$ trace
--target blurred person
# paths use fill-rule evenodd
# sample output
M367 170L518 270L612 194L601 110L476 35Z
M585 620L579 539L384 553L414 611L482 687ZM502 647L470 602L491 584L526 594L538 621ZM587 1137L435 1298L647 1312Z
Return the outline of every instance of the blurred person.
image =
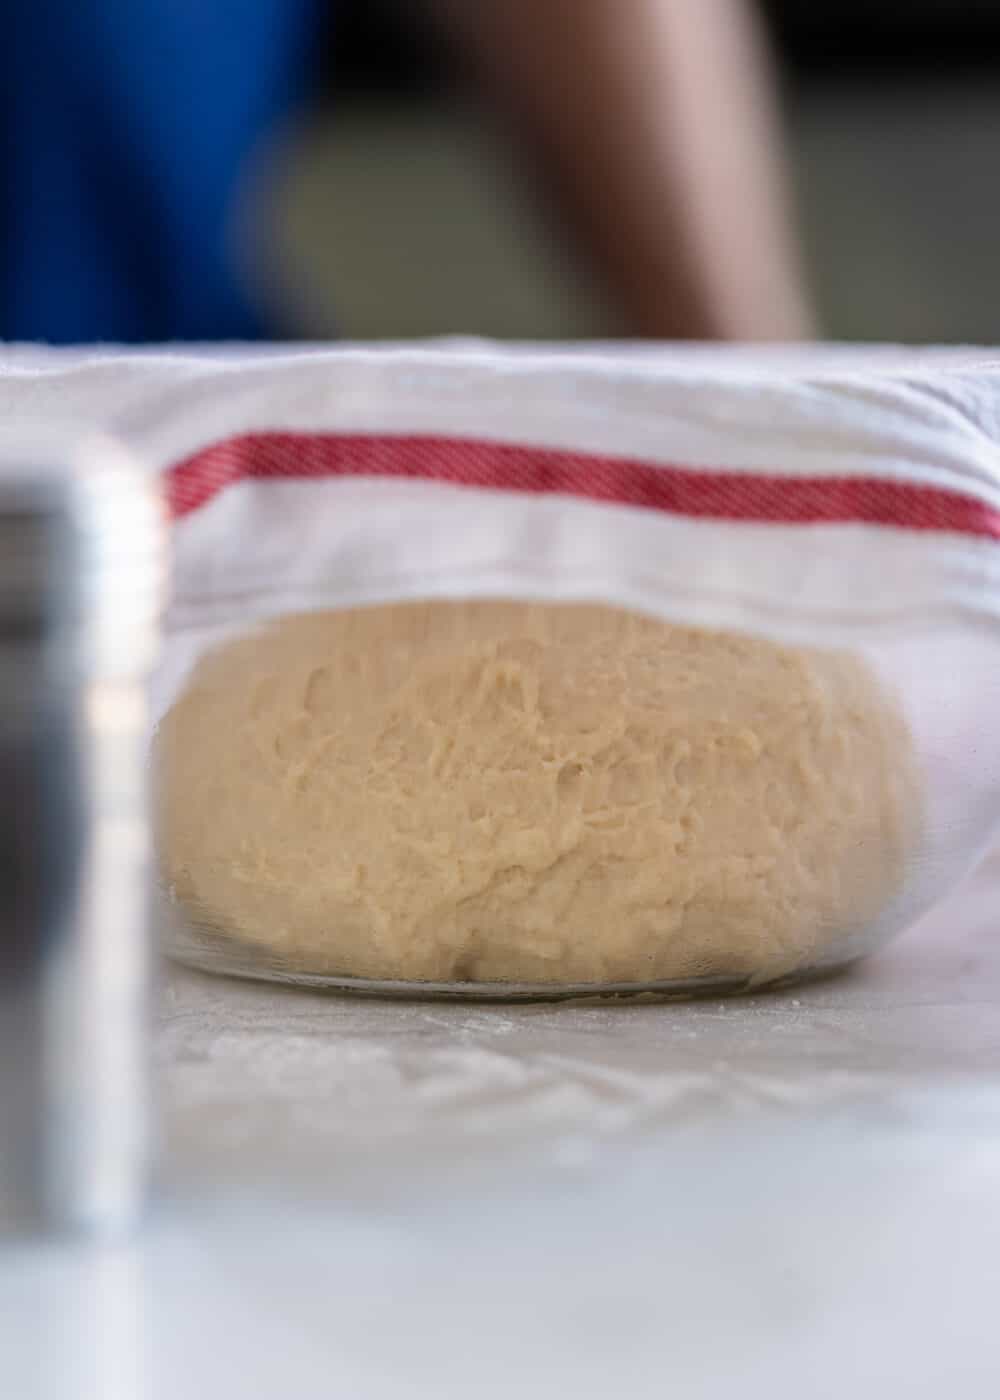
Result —
M281 333L255 303L235 264L231 220L247 171L265 143L315 98L327 0L6 0L0 56L5 143L0 160L0 338L60 343L251 340ZM812 330L788 222L771 75L754 14L744 0L426 0L428 9L540 179L542 189L609 293L627 333L658 338L799 339Z

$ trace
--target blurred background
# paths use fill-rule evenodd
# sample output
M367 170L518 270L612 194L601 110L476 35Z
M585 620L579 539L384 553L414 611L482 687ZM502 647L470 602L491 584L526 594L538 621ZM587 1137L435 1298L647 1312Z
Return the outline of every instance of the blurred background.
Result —
M767 0L760 6L778 59L798 229L822 332L833 339L996 344L1000 337L1000 2L987 0ZM507 167L502 149L490 143L449 95L451 73L410 7L387 0L355 0L342 8L336 46L332 46L325 109L303 130L282 183L279 239L285 265L297 266L300 313L309 334L365 338L467 332L502 336L559 338L614 333L614 319Z
M737 288L763 278L757 306L718 315L641 316L642 293L623 296L613 248L616 213L591 190L566 214L528 134L512 137L511 102L499 123L484 68L455 37L451 11L470 10L469 0L294 0L225 0L95 0L96 30L70 0L5 0L8 66L22 98L7 115L26 152L6 198L7 266L0 288L0 337L25 339L88 340L392 338L452 334L557 339L635 334L781 339L813 334L839 339L995 343L1000 341L1000 285L994 271L1000 236L1000 4L993 0L749 0L772 53L785 147L785 178L811 312L797 313L794 290L777 289L773 318L759 308L784 275L769 265L767 212L748 210L744 191L734 187L731 209L706 204L721 232L711 256ZM712 146L698 154L699 134L741 96L743 59L692 65L694 95L670 74L646 73L651 93L662 90L664 123L690 127L667 159L713 162ZM155 196L157 140L164 150L162 190L204 150L203 190L176 217ZM221 141L213 176L204 103L213 89L258 114ZM144 309L103 307L134 294L115 287L101 300L92 261L113 242L116 274L136 262ZM562 34L532 81L549 95L589 57ZM590 111L571 137L584 151L621 104L595 71ZM737 0L658 0L663 9L700 16L719 10L731 28ZM640 0L621 0L614 10L624 36L640 11ZM517 2L531 23L567 1ZM68 179L59 115L72 135L77 172ZM128 210L127 226L101 229L116 198ZM139 270L139 251L156 247L167 269ZM261 96L236 91L256 61ZM633 234L623 213L621 262L628 262ZM81 286L95 289L90 304L69 309ZM719 134L717 151L726 149L741 121ZM669 204L670 178L649 198ZM595 190L609 174L598 162L591 175ZM159 83L167 115L149 105ZM64 199L48 193L61 180L70 191ZM89 83L80 79L91 53L95 61ZM200 286L194 272L203 253L207 266ZM274 68L265 81L256 51ZM44 288L28 306L32 278ZM52 54L64 47L64 73Z

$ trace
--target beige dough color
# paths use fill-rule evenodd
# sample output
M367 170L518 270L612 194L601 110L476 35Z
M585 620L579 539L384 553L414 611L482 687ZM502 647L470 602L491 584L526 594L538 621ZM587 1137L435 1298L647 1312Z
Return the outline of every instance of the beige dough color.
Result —
M876 920L899 890L918 811L916 772L905 724L865 664L849 655L788 648L731 634L694 630L599 606L435 601L292 617L209 655L155 737L160 857L164 881L193 920L296 971L371 978L547 984L640 982L730 974L763 980L823 961Z

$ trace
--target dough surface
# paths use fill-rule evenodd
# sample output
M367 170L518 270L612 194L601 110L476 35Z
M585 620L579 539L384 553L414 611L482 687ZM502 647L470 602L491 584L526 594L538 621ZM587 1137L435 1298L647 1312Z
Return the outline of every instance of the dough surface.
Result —
M431 602L290 617L208 655L160 726L154 742L161 877L194 920L284 961L290 970L371 978L542 983L631 982L730 974L766 979L821 960L830 946L868 926L898 892L912 841L918 790L908 731L866 663L847 654L788 648L744 636L685 628L599 605Z

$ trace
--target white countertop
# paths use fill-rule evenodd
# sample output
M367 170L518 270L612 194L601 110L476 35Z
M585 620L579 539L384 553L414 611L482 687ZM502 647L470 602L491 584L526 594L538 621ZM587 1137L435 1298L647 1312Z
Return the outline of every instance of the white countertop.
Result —
M168 1135L162 1199L142 1239L118 1249L26 1247L0 1255L0 1348L5 1394L17 1400L310 1400L314 1397L607 1396L940 1396L946 1385L966 1400L996 1394L1000 1366L1000 866L996 862L944 910L852 975L780 994L723 1003L493 1007L349 999L219 980L177 970L168 975L159 1045Z

